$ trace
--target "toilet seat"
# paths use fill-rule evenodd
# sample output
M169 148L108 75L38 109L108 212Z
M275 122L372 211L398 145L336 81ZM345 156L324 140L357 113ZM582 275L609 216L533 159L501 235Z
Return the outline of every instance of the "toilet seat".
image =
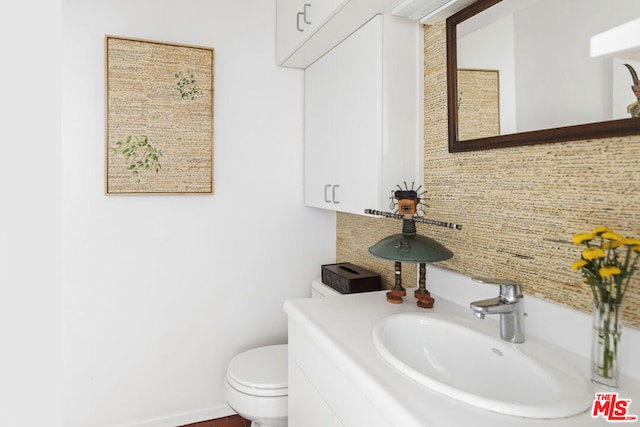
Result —
M239 354L232 359L228 366L227 373L227 381L231 387L247 395L270 397L284 396L288 395L288 346L284 344L255 348Z

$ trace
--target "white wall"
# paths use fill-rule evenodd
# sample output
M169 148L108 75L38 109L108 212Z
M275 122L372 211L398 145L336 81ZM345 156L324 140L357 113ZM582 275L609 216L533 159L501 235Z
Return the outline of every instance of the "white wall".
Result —
M46 425L54 427L60 425L60 364L61 342L60 338L61 246L61 207L60 106L61 0L26 0L3 4L0 14L0 45L2 53L0 111L1 146L0 167L0 425L13 427Z
M319 275L320 265L335 259L335 214L303 207L303 72L275 67L275 1L251 0L218 1L214 0L63 0L64 58L63 83L63 167L65 287L64 292L64 424L75 427L124 425L171 426L230 414L223 397L222 381L228 360L238 352L258 345L286 342L286 317L281 308L285 298L308 296L311 279ZM214 196L104 196L104 34L215 47Z
M458 68L498 70L499 76L500 134L516 133L516 92L513 27L513 15L508 15L488 25L484 26L459 38L457 43L458 59ZM466 23L462 22L461 27Z
M603 2L599 0L583 0L576 3L547 0L540 2L516 15L514 26L516 30L516 62L518 105L518 131L601 121L611 119L613 85L611 56L590 58L590 41L591 37L640 16L640 2L633 0L617 0L613 2ZM624 107L634 101L633 93L627 88L630 101L624 103ZM572 31L565 31L570 22ZM595 22L593 16L599 17Z

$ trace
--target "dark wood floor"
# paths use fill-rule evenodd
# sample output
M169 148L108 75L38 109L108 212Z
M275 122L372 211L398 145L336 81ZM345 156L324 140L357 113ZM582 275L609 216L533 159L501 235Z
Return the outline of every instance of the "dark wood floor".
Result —
M234 415L218 419L199 422L186 425L181 427L251 427L251 421L245 419L238 415Z

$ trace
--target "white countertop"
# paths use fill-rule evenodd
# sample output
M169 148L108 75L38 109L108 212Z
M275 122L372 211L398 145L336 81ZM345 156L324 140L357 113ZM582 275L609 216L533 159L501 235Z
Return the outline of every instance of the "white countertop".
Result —
M342 372L395 425L404 427L417 426L461 426L473 423L474 427L493 426L540 426L577 427L609 424L602 417L592 418L590 409L578 416L552 420L530 419L490 412L455 400L426 388L397 371L380 356L374 347L371 336L373 326L380 320L393 314L408 312L429 312L467 316L479 322L486 322L484 328L494 329L495 336L499 337L499 324L495 316L480 320L474 318L471 310L444 298L431 291L436 300L434 308L425 310L417 307L413 295L414 288L409 288L403 304L398 305L386 303L385 291L324 298L292 300L286 301L284 306L291 322L295 322L315 341L325 354ZM628 415L640 415L640 380L624 374L616 391L621 399L632 399ZM548 342L549 349L557 353L564 353L569 360L589 377L588 353L582 357ZM527 340L541 342L535 335L529 334ZM469 353L469 363L473 363L473 354ZM532 319L527 318L525 322L525 334L527 325ZM528 298L525 294L525 311ZM474 301L474 296L467 301ZM518 372L513 372L516 379Z

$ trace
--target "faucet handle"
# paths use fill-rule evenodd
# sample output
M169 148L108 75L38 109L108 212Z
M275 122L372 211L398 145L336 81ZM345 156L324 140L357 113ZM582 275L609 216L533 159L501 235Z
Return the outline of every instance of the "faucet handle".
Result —
M479 283L485 284L496 285L500 285L500 298L507 301L513 302L518 298L522 298L521 284L517 282L506 279L493 278L481 277L473 277L472 280Z

